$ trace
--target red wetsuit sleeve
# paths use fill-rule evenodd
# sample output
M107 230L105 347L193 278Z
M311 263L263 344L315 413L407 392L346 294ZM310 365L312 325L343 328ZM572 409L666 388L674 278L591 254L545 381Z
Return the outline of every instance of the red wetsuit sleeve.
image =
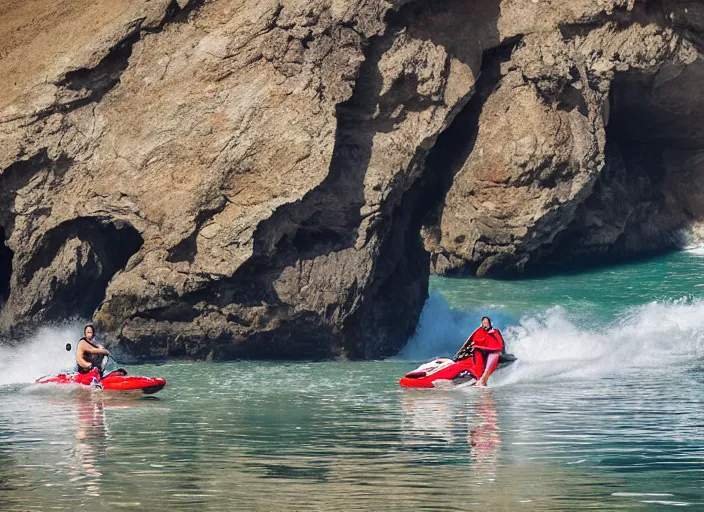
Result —
M484 332L481 327L479 327L472 333L468 339L468 341L472 344L476 346L477 342L481 339L481 336Z
M494 329L488 333L482 329L478 329L472 336L472 340L476 349L490 351L502 351L504 346L503 338L498 330Z
M503 338L499 330L498 329L494 329L497 338L500 343L501 349L499 350L503 351L505 348L505 343Z

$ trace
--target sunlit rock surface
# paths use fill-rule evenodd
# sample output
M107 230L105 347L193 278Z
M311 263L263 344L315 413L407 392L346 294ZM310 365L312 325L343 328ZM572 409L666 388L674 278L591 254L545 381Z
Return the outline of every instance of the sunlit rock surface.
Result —
M695 2L573 1L317 1L48 1L0 2L0 230L6 246L0 251L0 329L11 336L42 322L73 316L92 317L114 349L138 357L374 358L395 354L413 332L427 294L429 272L473 271L482 274L519 271L532 264L592 254L644 252L677 242L684 231L695 232L704 210L699 174L704 172L701 82L704 12Z

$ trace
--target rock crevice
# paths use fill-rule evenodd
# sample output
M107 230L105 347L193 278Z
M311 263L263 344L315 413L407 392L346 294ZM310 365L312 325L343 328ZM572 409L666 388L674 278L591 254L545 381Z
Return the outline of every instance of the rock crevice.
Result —
M0 244L0 309L10 293L10 284L12 273L12 265L14 254L11 249L5 245L5 233L4 229L0 227L0 239L2 239L2 244Z

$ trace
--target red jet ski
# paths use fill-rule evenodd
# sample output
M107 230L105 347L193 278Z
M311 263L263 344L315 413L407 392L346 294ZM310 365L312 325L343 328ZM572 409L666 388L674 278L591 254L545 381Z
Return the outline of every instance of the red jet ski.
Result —
M399 383L402 387L415 388L432 388L440 386L460 384L478 380L484 372L486 363L484 350L495 351L503 350L503 340L499 338L488 337L482 329L478 328L467 340L454 359L446 358L437 358L423 364L400 379ZM516 360L515 356L502 352L499 359L499 368Z
M35 381L39 384L77 384L107 391L140 391L144 394L152 394L157 392L164 388L166 384L166 380L162 378L134 376L128 376L126 370L120 369L110 372L101 378L99 370L94 367L91 371L85 374L75 373L68 373L41 377Z
M483 355L478 351L474 351L474 357L458 361L448 358L437 358L423 364L400 379L399 383L402 387L413 388L433 388L448 383L452 385L456 385L478 380L484 371L484 364ZM501 354L499 361L499 368L511 363L516 360L515 356L508 354Z

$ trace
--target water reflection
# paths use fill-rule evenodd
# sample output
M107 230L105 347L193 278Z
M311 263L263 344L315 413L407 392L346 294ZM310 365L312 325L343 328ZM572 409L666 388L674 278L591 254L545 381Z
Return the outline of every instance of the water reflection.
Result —
M405 391L402 397L403 414L402 425L402 442L406 447L422 454L425 461L434 462L452 462L460 453L464 453L468 463L476 478L492 481L496 476L501 446L501 433L495 398L491 389L482 389L469 392L429 392ZM457 444L465 444L465 449L459 452Z
M454 443L457 438L457 426L463 419L463 412L460 408L461 404L449 393L439 393L433 394L423 391L410 391L404 391L402 398L403 411L402 434L403 441L406 446L414 446L423 447L431 443L439 441L449 444Z
M265 364L232 365L181 364L159 368L170 381L179 383L155 401L115 398L95 393L84 397L65 389L42 388L27 392L0 388L0 510L116 510L280 510L506 510L547 511L640 509L654 500L701 505L702 431L701 384L695 381L687 391L670 388L663 394L659 381L649 389L641 382L609 382L607 386L582 383L560 388L539 384L488 389L436 390L426 393L400 390L388 376L406 369L385 364L293 364L275 373Z
M107 429L105 419L105 410L103 400L100 395L86 397L80 397L77 407L77 424L75 434L75 441L72 456L73 462L72 467L75 480L84 480L86 494L92 496L100 496L102 473L100 469L100 463L105 457L107 453Z
M0 510L10 510L19 508L17 502L14 498L13 493L16 493L19 486L16 483L20 475L11 451L6 445L10 438L11 434L0 422Z
M467 415L468 433L467 437L473 469L479 474L490 480L495 480L501 445L501 435L495 400L491 389L483 389L478 392L474 403L468 402L467 406L469 410Z

